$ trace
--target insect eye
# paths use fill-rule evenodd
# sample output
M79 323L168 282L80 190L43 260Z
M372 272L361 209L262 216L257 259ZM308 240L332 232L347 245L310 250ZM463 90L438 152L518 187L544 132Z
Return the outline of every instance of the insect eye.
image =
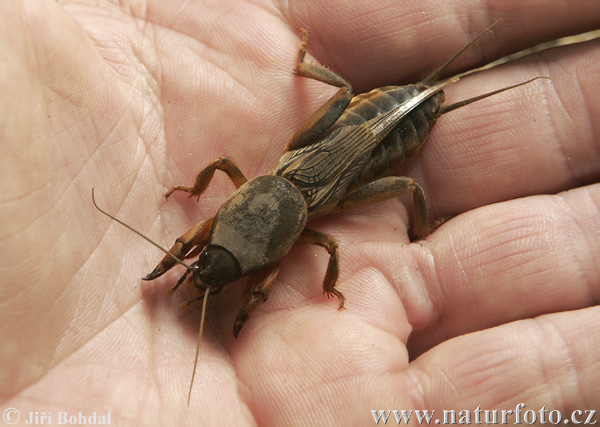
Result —
M201 270L205 268L211 264L212 257L210 251L208 251L204 250L200 255L198 260L197 260L195 264L197 264L197 270Z

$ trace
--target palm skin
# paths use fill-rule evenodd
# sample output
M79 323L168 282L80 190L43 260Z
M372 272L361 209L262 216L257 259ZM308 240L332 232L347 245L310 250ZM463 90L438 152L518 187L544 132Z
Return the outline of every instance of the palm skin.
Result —
M310 30L309 52L352 82L357 93L378 86L418 80L500 15L506 20L457 62L451 73L545 40L598 27L600 8L593 0L564 5L569 14L552 10L482 10L480 2L460 12L472 20L469 28L458 11L428 10L425 22L394 2L329 5L288 3L286 7L234 1L115 5L30 0L3 3L0 133L4 178L0 201L1 237L0 384L4 406L26 411L111 412L113 423L170 424L364 424L373 422L372 409L512 409L521 401L536 412L543 406L565 412L600 407L600 311L596 306L600 298L600 204L598 131L592 119L600 110L596 80L600 61L598 42L558 49L465 79L446 91L451 102L544 74L550 77L448 114L440 119L423 152L405 174L415 177L424 187L434 217L459 214L424 241L408 243L409 214L396 199L317 220L310 226L334 236L340 245L341 271L338 287L346 297L346 311L320 293L327 255L321 248L292 248L270 297L234 340L231 332L244 284L236 282L208 301L207 321L190 408L185 405L199 322L199 311L177 309L192 293L164 294L182 272L177 270L149 284L140 281L163 255L155 248L94 210L89 193L93 186L100 205L166 246L195 222L211 216L233 187L224 176L216 177L198 203L176 194L168 202L160 195L174 184L192 184L196 173L210 161L226 154L251 178L271 170L292 132L336 90L293 75L299 38L293 29L302 26Z

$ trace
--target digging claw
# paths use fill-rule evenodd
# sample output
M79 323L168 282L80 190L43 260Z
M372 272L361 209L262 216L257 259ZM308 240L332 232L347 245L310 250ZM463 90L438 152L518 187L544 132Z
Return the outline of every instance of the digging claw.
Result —
M248 320L248 316L242 317L238 316L235 321L234 324L233 333L235 338L237 338L242 328L247 321Z
M141 279L145 281L150 281L155 279L161 276L165 273L165 270L159 266L157 266L153 271L146 276Z

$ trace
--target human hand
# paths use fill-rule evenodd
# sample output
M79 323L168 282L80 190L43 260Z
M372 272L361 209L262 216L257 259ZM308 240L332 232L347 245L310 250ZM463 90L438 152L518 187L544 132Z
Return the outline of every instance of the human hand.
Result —
M174 271L149 285L140 281L163 256L158 250L93 210L89 190L94 187L100 205L166 246L193 223L211 216L233 188L226 178L218 175L198 203L178 194L166 202L161 194L174 184L191 184L197 171L223 154L235 160L249 178L271 170L292 132L336 90L292 75L300 39L294 28L302 26L310 31L309 52L352 82L357 93L379 86L419 80L500 16L505 20L457 61L451 71L460 71L545 40L598 27L598 2L582 1L558 7L484 10L479 6L447 12L422 2L418 11L397 3L343 4L344 10L313 4L309 10L290 2L288 10L237 2L152 3L124 6L30 0L2 4L2 131L3 187L1 203L2 303L0 322L3 407L14 406L23 411L111 412L113 423L172 424L332 424L373 422L372 409L512 409L521 401L530 409L580 410L598 408L599 298L598 246L600 201L598 139L593 120L598 110L596 78L600 61L597 41L554 50L467 78L446 90L449 103L541 75L550 77L442 116L420 156L406 172L423 185L434 217L460 214L424 241L408 244L406 211L397 199L317 220L313 227L333 235L340 244L341 272L338 287L348 299L344 312L320 293L327 256L320 248L295 247L285 261L269 300L254 314L236 341L230 332L240 303L241 286L232 285L211 299L190 408L185 405L196 342L198 311L177 309L190 295L164 295L182 271Z

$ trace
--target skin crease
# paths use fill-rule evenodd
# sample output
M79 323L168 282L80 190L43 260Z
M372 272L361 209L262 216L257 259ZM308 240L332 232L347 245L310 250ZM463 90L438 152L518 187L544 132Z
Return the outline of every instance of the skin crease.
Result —
M24 423L30 411L51 411L56 424L59 411L110 414L113 424L351 425L372 423L374 409L512 409L524 402L527 410L557 410L563 413L600 407L600 203L600 162L598 138L600 43L596 41L555 49L462 80L447 90L447 104L541 75L549 77L442 116L420 156L405 172L423 185L433 217L458 215L422 242L408 243L410 199L393 200L313 221L311 227L334 236L341 246L338 288L346 297L346 310L337 311L338 301L323 297L321 285L328 257L322 247L294 247L285 261L269 299L249 320L237 340L232 337L233 320L241 303L242 281L209 298L206 324L190 408L185 407L199 324L199 304L183 312L177 307L194 293L180 290L170 298L165 293L183 272L180 267L151 283L140 282L164 254L93 209L89 191L94 187L99 205L166 246L196 222L211 216L234 186L219 172L199 202L177 193L168 202L160 195L174 184L192 185L196 173L213 159L227 155L251 178L270 171L291 135L336 89L292 75L300 39L295 27L309 29L309 53L353 83L356 94L383 85L418 81L500 16L504 21L454 63L447 74L465 70L537 43L599 27L600 5L596 0L542 2L426 1L401 5L397 2L280 2L204 1L134 2L25 0L0 4L0 156L4 178L0 182L0 396L2 408L17 407Z

